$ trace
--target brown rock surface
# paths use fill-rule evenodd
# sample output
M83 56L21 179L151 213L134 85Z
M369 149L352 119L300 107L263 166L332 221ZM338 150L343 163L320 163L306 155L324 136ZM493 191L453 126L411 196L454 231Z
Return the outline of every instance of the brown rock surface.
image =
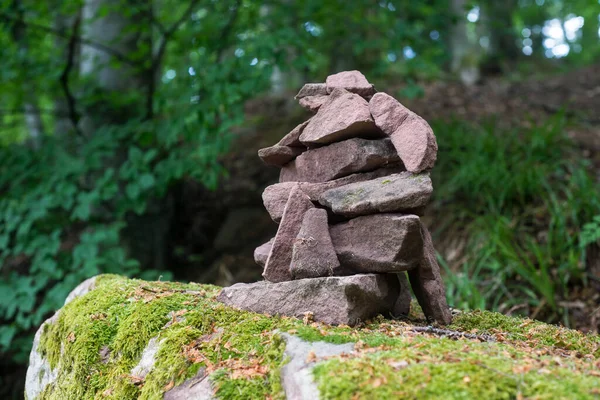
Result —
M274 145L266 148L261 149L257 152L259 156L265 164L280 167L288 163L293 160L299 155L303 153L305 149L298 147L282 146L278 145Z
M409 110L392 97L384 93L376 93L369 102L370 110L377 126L385 133L390 136L395 147L407 170L416 173L433 168L437 157L437 142L434 134L428 123L416 114Z
M323 205L329 207L334 213L349 217L379 213L387 213L404 211L424 207L428 202L433 190L431 180L428 173L414 174L407 172L402 172L375 179L350 184L327 190L320 196L318 201Z
M379 314L389 314L394 306L399 294L399 284L395 275L379 274L366 274L343 277L329 277L297 280L286 282L274 283L262 281L249 284L239 283L229 287L223 288L217 299L227 305L241 309L261 313L275 315L283 315L301 318L308 312L312 313L314 320L335 325L344 324L352 326L360 322L365 321Z
M392 313L394 317L407 316L410 312L410 307L412 298L411 294L410 285L405 272L400 273L396 274L400 287L399 291L399 295L395 303Z
M319 96L309 96L299 99L299 103L303 108L307 109L312 112L316 113L324 103L325 104L329 99L329 96L317 95Z
M437 141L428 123L416 114L412 113L407 117L399 128L390 136L395 147L407 170L416 173L433 168L437 158Z
M257 264L263 267L265 266L275 238L272 238L267 242L260 246L255 249L254 254L254 259Z
M394 98L388 94L383 92L378 92L369 100L369 106L370 112L376 124L382 131L388 135L390 135L396 131L411 112L411 111Z
M423 249L419 217L415 215L389 214L374 214L376 215L362 216L330 227L330 235L341 266L335 271L335 275L346 275L354 273L386 273L406 271L416 266L422 257Z
M299 232L304 215L307 210L314 207L311 201L302 191L297 185L292 190L290 194L276 235L264 269L263 276L266 280L273 282L280 282L292 279L289 268L292 256L292 250L293 244Z
M326 83L307 83L302 87L298 93L294 98L296 99L300 99L311 96L326 95L328 94L327 87Z
M300 142L299 138L301 134L310 121L310 119L298 125L291 131L282 138L277 144L280 146L285 146L305 148L305 146Z
M326 209L310 209L305 213L300 231L294 243L293 248L292 260L290 265L290 269L293 279L314 278L321 277L332 276L334 269L339 268L339 263L329 233L328 219Z
M319 109L317 113L311 119L300 136L300 141L308 146L332 143L346 139L356 137L381 137L382 133L376 126L369 111L369 106L366 100L356 94L348 92L342 89L336 89L331 94L328 99Z
M351 71L346 71L328 76L326 80L327 91L330 93L337 88L341 88L353 93L355 93L365 97L372 96L375 92L374 86L368 82L365 76L360 72L356 70Z
M300 155L296 159L282 167L280 174L280 182L298 181L305 182L324 182L349 175L358 172L367 172L391 164L399 163L400 159L390 139L369 140L358 138L354 138L327 146L309 150Z
M418 267L408 272L408 274L413 291L426 317L444 325L451 323L452 317L447 304L444 286L430 233L425 226L421 224L421 228L423 240L423 252Z
M273 220L278 223L281 219L291 189L297 184L312 201L317 201L322 193L330 189L352 183L376 178L404 171L404 167L400 165L377 169L369 172L354 174L326 182L319 183L303 182L286 182L274 184L266 187L262 194L263 204Z

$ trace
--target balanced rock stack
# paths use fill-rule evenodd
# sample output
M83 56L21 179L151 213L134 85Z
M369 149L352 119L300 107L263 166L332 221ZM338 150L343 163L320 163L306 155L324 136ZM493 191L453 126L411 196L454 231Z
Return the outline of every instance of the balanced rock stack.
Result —
M397 316L409 313L411 295L405 272L426 317L446 325L451 319L430 234L419 218L433 191L428 171L434 166L437 152L436 139L428 123L386 93L377 92L359 71L348 71L329 76L325 83L305 84L296 97L302 106L316 114L299 125L273 146L260 150L259 155L264 162L281 168L279 183L267 187L263 194L263 202L272 219L279 224L276 236L255 250L255 259L264 269L264 281L248 284L236 284L222 290L219 301L239 308L262 313L302 317L309 313L314 320L332 324L354 325L378 314Z

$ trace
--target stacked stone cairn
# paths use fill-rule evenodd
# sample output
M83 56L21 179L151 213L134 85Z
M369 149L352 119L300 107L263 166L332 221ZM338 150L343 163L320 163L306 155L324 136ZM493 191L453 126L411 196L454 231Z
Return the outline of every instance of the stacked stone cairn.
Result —
M264 268L263 281L248 284L240 283L223 289L218 299L228 305L260 313L303 317L331 324L355 325L379 314L396 317L408 314L411 300L409 282L427 318L442 324L450 324L451 318L430 234L419 218L433 191L429 173L436 160L437 150L436 138L427 122L386 93L377 92L360 71L348 71L329 76L324 83L305 84L296 97L301 105L315 114L295 128L275 145L259 151L259 157L267 164L281 168L279 183L267 187L263 194L263 202L272 219L279 224L276 236L255 250L255 261Z

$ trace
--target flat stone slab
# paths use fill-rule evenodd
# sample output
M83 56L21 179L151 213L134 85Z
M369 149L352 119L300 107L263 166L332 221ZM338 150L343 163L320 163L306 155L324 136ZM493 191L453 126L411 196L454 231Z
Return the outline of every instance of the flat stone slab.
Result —
M381 92L374 94L369 103L370 111L377 126L392 139L394 145L407 170L416 173L433 168L436 160L438 147L434 133L428 123L416 114L405 107L390 95Z
M370 172L358 173L326 182L319 183L305 182L288 182L278 183L268 186L262 193L263 204L273 220L278 223L281 219L290 191L295 185L299 185L303 192L313 201L317 201L323 192L333 188L343 186L348 184L377 178L404 171L404 167L400 164L395 166L380 168Z
M375 92L374 86L368 82L365 76L360 72L356 70L351 71L346 71L331 75L326 78L326 83L327 91L330 93L337 88L345 89L350 92L358 94L364 97L372 96Z
M327 87L326 83L307 83L302 87L298 93L293 99L300 99L311 96L326 95L328 94Z
M330 235L341 266L335 275L348 275L354 273L388 273L405 271L416 267L422 257L423 251L423 242L419 217L415 215L391 214L375 214L355 218L350 221L330 226Z
M376 124L382 131L388 135L393 134L400 126L408 116L412 112L389 94L383 92L379 92L372 97L369 103L370 112Z
M320 395L318 388L312 376L312 370L318 361L323 358L344 354L350 354L354 349L354 343L336 344L321 341L313 342L307 342L295 336L285 333L280 334L286 342L286 346L284 354L289 360L281 369L281 378L286 400L305 400L309 399L314 400L319 399Z
M321 194L318 201L323 205L329 207L334 213L349 217L379 213L390 213L410 210L424 207L429 202L433 189L431 180L428 173L414 174L407 171L367 181L358 182L330 189Z
M260 246L255 249L254 254L254 259L257 264L263 267L265 266L275 238L272 238L267 242Z
M311 119L300 136L300 141L309 147L316 145L321 145L336 142L355 137L383 137L382 133L376 126L370 113L367 101L358 95L341 89L335 89L328 97L327 101L319 107L318 111Z
M446 295L443 281L441 277L440 270L432 240L431 235L426 227L421 222L421 228L423 240L423 252L418 267L408 272L408 276L415 295L426 317L439 323L445 325L450 324L453 319L447 304Z
M304 317L306 313L312 313L313 320L334 325L345 324L351 326L380 314L386 315L392 311L399 294L399 286L397 278L393 275L379 274L364 274L350 276L303 279L286 282L274 283L263 281L248 284L240 283L223 289L217 299L225 304L239 309L272 315L282 315L300 318Z
M279 282L291 280L290 265L292 257L293 244L300 230L302 221L305 213L308 209L314 208L314 205L298 186L292 189L285 208L284 213L268 257L263 274L262 274L265 279L272 282Z
M294 181L299 182L324 182L350 175L354 173L370 171L386 166L400 163L400 159L390 139L369 140L360 138L354 138L304 152L294 160L282 167L280 174L280 182Z
M215 399L215 390L213 387L210 376L206 374L206 368L201 368L195 376L186 380L178 386L175 387L164 393L163 400L211 400Z
M266 165L276 166L280 167L288 163L293 160L299 155L303 153L306 149L305 148L285 146L276 145L265 148L258 150L258 155L261 159Z
M305 121L298 125L291 131L282 138L276 145L283 146L306 148L300 141L299 138L301 134L310 121L310 120Z
M324 104L329 100L329 96L325 95L318 95L314 96L309 96L301 98L299 101L300 106L312 112L317 113L320 108Z
M340 264L337 258L329 233L327 210L314 208L307 211L304 215L300 231L294 243L290 269L293 279L313 278L331 276L333 275L333 271L339 268Z

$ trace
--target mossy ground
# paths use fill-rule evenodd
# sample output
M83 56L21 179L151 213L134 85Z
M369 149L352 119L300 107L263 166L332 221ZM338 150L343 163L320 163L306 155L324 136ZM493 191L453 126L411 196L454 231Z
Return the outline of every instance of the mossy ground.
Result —
M463 332L489 334L496 338L495 342L464 339L455 340L410 331L412 324L379 318L359 328L335 327L289 318L272 317L234 310L214 301L220 288L208 285L148 282L107 275L98 278L96 289L63 308L56 323L46 327L39 349L59 371L58 381L42 393L43 399L160 399L165 391L193 376L202 368L211 373L219 398L234 399L284 398L278 372L284 363L284 344L276 330L293 333L306 340L322 340L336 343L357 342L355 353L322 361L315 369L315 377L323 398L338 399L453 398L496 399L545 398L600 398L600 338L571 330L488 312L464 313L456 317L450 329ZM143 380L130 374L151 337L157 337L161 343L154 368Z

